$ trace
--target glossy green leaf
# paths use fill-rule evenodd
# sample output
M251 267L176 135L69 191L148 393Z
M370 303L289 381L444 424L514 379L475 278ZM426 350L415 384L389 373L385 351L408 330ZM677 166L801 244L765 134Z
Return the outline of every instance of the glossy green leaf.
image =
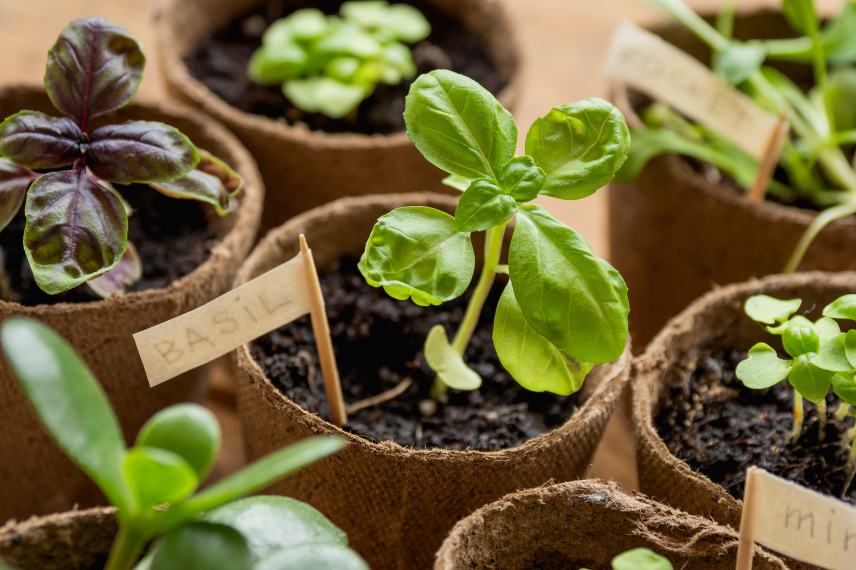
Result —
M121 466L125 451L123 435L104 392L90 371L77 355L71 346L54 331L35 320L14 317L6 320L0 329L0 336L5 357L42 424L61 450L97 484L112 503L122 510L128 507L130 499L122 477Z
M828 317L822 317L816 321L813 326L819 337L822 344L830 341L838 337L841 333L840 327L836 321Z
M754 321L765 324L771 324L782 323L786 321L798 310L802 303L800 299L781 300L767 295L755 295L748 298L744 305L744 311Z
M440 324L433 326L426 338L424 349L425 359L429 366L446 386L458 390L467 391L476 390L481 386L482 380L478 373L473 370L464 362L463 358L450 344L444 327Z
M854 374L852 373L836 373L832 378L832 385L834 393L843 401L852 406L856 405L856 378L854 378Z
M611 563L613 570L673 570L673 566L668 559L646 548L636 548L623 553L613 558Z
M74 121L65 117L59 118L50 116L40 112L24 110L8 117L0 124L0 155L22 167L37 169L50 169L68 165L81 156L81 144L83 133Z
M263 560L255 566L255 570L369 570L369 566L359 555L349 548L340 545L326 544L313 545L308 544L286 550L273 555Z
M615 360L623 351L627 342L629 308L626 285L618 272L605 261L594 255L587 243L574 231L557 220L545 210L534 206L529 206L519 212L509 254L509 270L517 301L526 319L535 330L562 351L578 361L598 364Z
M856 320L856 294L847 294L840 297L825 307L823 311L823 315L834 319Z
M15 217L24 201L28 188L38 178L38 174L28 169L18 166L11 162L0 157L0 230L4 229Z
M501 224L508 221L517 211L517 202L514 197L506 193L493 181L486 179L474 180L459 201L455 213L455 223L460 232L471 232L482 231Z
M190 199L213 205L218 215L222 216L234 212L238 205L237 197L243 186L243 179L236 171L223 161L206 151L199 149L200 160L196 168L182 178L173 182L151 183L152 188L170 197L180 199Z
M44 82L46 91L55 107L64 114L76 120L81 129L86 129L90 119L125 106L134 96L140 84L145 63L145 58L139 44L128 31L99 16L71 21L49 51Z
M163 504L175 504L189 497L196 489L199 482L190 464L180 456L167 450L151 447L134 447L128 451L123 460L122 471L125 479L139 507L151 507Z
M132 242L128 242L127 247L120 262L114 266L108 271L88 281L87 286L95 293L104 299L124 294L128 288L135 284L142 276L142 266L140 257Z
M50 294L57 294L73 288L107 271L120 262L127 246L128 219L123 200L113 188L97 180L83 168L72 170L52 172L39 177L31 186L26 196L25 215L24 248L36 282L41 289Z
M777 384L789 376L790 368L790 362L779 358L775 350L766 343L758 343L751 348L746 359L740 362L736 369L736 376L747 387L753 389L765 389Z
M312 77L306 79L292 80L285 83L283 87L283 92L288 99L302 110L309 112L320 112L332 118L343 118L357 108L367 94L362 86L347 84L328 77Z
M219 452L221 440L220 428L216 418L209 410L196 404L187 403L174 405L162 410L150 418L138 433L136 445L161 449L172 452L186 461L194 471L199 481L203 481L213 466Z
M380 31L389 37L401 40L410 43L415 43L424 39L430 34L431 26L423 14L415 7L405 4L399 4L391 5L383 0L366 0L362 1L350 1L342 4L340 12L344 18L362 27Z
M465 291L471 281L475 265L475 258L469 234L458 230L454 218L444 212L424 206L398 208L380 218L372 230L359 264L359 269L369 285L384 288L389 295L400 300L412 299L414 303L425 306L437 305L458 297Z
M157 544L151 564L151 570L210 570L214 569L243 570L254 570L251 555L245 538L239 531L226 525L203 521L194 521L178 528L169 533Z
M526 152L547 175L546 183L540 193L563 199L579 199L591 194L612 180L627 158L631 142L629 130L621 112L611 104L599 98L590 98L557 107L535 121L526 136Z
M514 158L505 164L499 174L498 182L503 192L509 195L519 202L526 202L535 199L546 183L546 174L535 162L533 158L528 156Z
M446 70L437 70L420 76L412 85L406 100L404 116L408 135L426 159L444 171L470 179L486 178L497 179L499 171L514 156L517 140L517 128L512 116L496 99L493 95L476 82L462 75Z
M795 358L801 355L815 353L820 349L820 339L812 324L792 324L783 331L782 338L784 349L789 355Z
M579 390L593 365L577 362L569 358L531 327L525 318L515 298L512 284L508 283L497 307L493 331L493 341L498 357L505 368L519 384L529 391L538 392L549 392L561 395L568 395Z
M752 43L731 42L726 49L715 54L713 67L731 85L739 85L760 69L767 54L761 44Z
M460 191L461 192L465 192L469 187L473 180L453 174L444 178L441 182L445 185Z
M847 331L845 338L845 354L848 361L854 369L856 366L856 331L852 330Z
M846 335L840 333L837 337L824 343L817 352L816 356L811 359L812 364L824 370L835 372L845 372L856 369L848 360L845 348L845 341Z
M810 359L807 355L803 355L793 361L790 369L789 380L790 384L807 400L813 403L816 403L823 399L830 390L833 373L822 369L811 363Z

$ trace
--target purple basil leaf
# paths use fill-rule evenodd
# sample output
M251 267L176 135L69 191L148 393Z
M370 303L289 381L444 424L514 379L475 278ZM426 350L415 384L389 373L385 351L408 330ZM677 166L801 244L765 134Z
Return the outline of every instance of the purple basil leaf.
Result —
M83 133L74 121L68 118L52 117L41 112L24 110L8 117L0 124L0 154L16 164L29 168L48 169L69 165L81 155L80 143Z
M138 281L142 276L142 269L140 257L132 242L128 242L127 248L120 262L107 272L87 282L87 286L95 293L103 298L107 298L125 293L126 289Z
M124 184L135 182L169 182L181 178L190 172L199 163L199 152L188 138L178 130L163 123L147 121L132 121L121 124L104 126L96 129L91 133L90 141L87 151L87 164L92 172L101 179Z
M82 166L71 170L52 172L41 176L33 182L27 194L25 212L24 248L36 282L41 289L50 294L57 294L73 288L111 269L122 259L127 246L128 219L122 200L116 191L108 184L97 179Z
M140 84L145 63L145 57L134 37L126 30L101 17L92 17L75 20L68 24L49 51L44 82L47 93L55 107L65 115L75 119L82 129L86 130L90 119L122 107L132 99Z
M15 216L19 210L30 184L40 175L0 157L0 230L4 229Z
M199 149L200 161L196 168L183 178L173 182L151 184L152 188L170 197L182 199L193 199L213 205L219 215L226 215L234 211L237 206L236 196L241 190L243 181L239 174L226 163L205 150Z

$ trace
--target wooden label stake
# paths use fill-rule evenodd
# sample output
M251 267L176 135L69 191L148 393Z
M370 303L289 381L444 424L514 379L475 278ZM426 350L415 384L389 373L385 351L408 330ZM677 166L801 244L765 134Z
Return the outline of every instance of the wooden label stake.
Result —
M759 168L752 186L749 191L748 196L750 202L754 203L758 203L762 202L766 194L768 185L779 159L784 141L789 129L786 113L782 112L779 116L778 126L776 130L771 134L766 151L759 164Z

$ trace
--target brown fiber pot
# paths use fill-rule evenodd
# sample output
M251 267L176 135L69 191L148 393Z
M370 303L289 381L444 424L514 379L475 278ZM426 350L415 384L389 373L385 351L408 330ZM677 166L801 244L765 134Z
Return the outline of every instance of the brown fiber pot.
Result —
M306 210L344 196L442 189L443 174L424 159L403 132L386 135L330 134L244 112L228 104L191 75L183 59L192 53L203 39L255 5L261 0L158 0L155 12L155 26L159 47L159 54L166 83L171 94L217 118L239 137L256 159L268 190L262 227L271 228ZM498 97L509 108L515 103L520 81L520 54L509 16L499 0L429 0L430 4L456 17L483 40L493 60L506 79L508 85Z
M297 405L277 390L252 358L246 345L236 351L239 380L238 404L248 456L253 459L296 440L315 434L334 434L346 439L350 445L330 460L307 469L274 486L272 491L311 503L347 533L351 543L369 562L375 570L428 568L438 547L456 521L481 506L515 490L540 485L552 479L560 481L578 478L587 466L628 377L628 350L617 363L597 367L586 385L599 387L565 425L515 448L496 452L461 452L442 449L414 450L389 442L377 443L339 429ZM236 283L241 284L296 255L299 232L305 233L320 268L346 254L359 255L376 219L396 207L406 205L428 205L450 211L456 202L449 196L425 193L346 198L307 212L270 233L259 245L240 272Z
M535 488L512 494L479 509L456 525L437 553L434 570L527 570L535 568L608 568L613 557L632 548L648 548L669 559L678 569L734 570L738 538L735 531L704 518L689 515L656 502L640 494L625 494L617 483L594 480L582 480ZM760 570L786 570L788 566L772 555L756 548L754 567Z
M111 116L108 120L146 119L167 122L183 131L198 145L225 159L244 177L245 187L238 212L227 218L213 220L222 230L222 239L214 248L209 258L194 271L165 288L132 293L108 300L79 303L28 306L0 301L0 319L18 315L36 318L53 327L73 345L89 365L109 396L127 437L133 437L144 421L158 410L172 403L200 399L206 386L207 370L199 369L150 390L131 334L190 310L227 290L253 242L259 223L264 190L253 159L234 137L213 121L190 110L148 103L132 105ZM9 518L65 511L77 504L90 505L101 499L88 479L62 455L44 432L4 362L0 362L0 414L4 429L0 430L0 522ZM40 87L12 86L0 89L0 118L25 108L56 114Z
M685 384L694 368L694 354L707 348L722 346L750 348L756 341L769 340L769 334L743 314L742 305L749 296L762 293L781 298L802 298L804 309L811 309L811 317L818 318L820 309L839 296L856 290L856 272L830 273L808 272L789 276L777 275L717 289L702 297L673 319L634 362L632 387L633 405L632 414L636 432L637 460L640 490L655 499L692 514L706 516L735 528L739 527L742 502L729 495L723 487L697 472L670 452L654 427L654 418L659 411L661 400L671 386Z
M742 192L735 191L734 187L711 182L684 159L676 156L665 156L652 161L634 182L612 183L609 193L609 237L611 258L628 283L632 308L631 331L640 349L652 338L667 320L712 287L781 272L797 242L816 215L814 211L772 203L750 204ZM832 223L815 239L800 268L807 270L839 271L856 269L852 248L856 245L856 219L850 218ZM770 10L742 14L736 21L735 33L740 37L770 37L793 34L779 13ZM676 26L664 26L652 29L671 43L706 61L710 56L689 32ZM627 103L627 93L617 89L616 98L632 125L635 112ZM783 66L791 76L802 76L808 68Z

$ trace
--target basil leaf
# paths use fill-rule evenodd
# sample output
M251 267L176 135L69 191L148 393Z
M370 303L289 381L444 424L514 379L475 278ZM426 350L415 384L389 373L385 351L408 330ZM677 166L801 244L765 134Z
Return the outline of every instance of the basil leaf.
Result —
M114 266L108 271L88 281L87 286L96 294L105 299L117 295L121 295L142 277L142 270L141 261L138 252L131 242L128 242L127 247L119 263Z
M526 136L526 154L531 156L548 176L542 194L564 199L579 199L591 194L612 180L628 156L631 141L628 128L621 112L611 104L599 98L590 98L557 107L535 121Z
M243 180L239 174L223 161L203 149L198 149L200 159L195 169L182 178L172 182L150 183L151 187L159 192L172 198L196 200L214 206L218 215L223 216L233 212L237 209L238 202L236 198L243 186Z
M18 166L11 162L0 157L0 230L4 229L14 218L20 209L31 183L39 177L37 173L25 168Z
M126 452L122 465L122 470L125 480L136 500L137 506L145 508L166 504L175 504L191 496L198 486L198 480L191 466L181 457L172 452L157 448L135 447Z
M423 14L415 7L404 4L391 5L384 1L349 1L342 4L340 12L344 18L362 27L380 32L389 37L409 43L416 43L428 37L431 31L430 24Z
M815 356L811 359L811 363L824 370L835 372L845 372L853 370L855 368L848 360L845 348L845 341L846 335L842 334L832 340L823 344Z
M790 369L789 380L790 384L806 399L815 404L826 397L831 385L833 373L822 369L811 363L810 359L807 355L803 355L793 361Z
M253 570L253 565L246 539L241 533L229 526L205 521L193 521L168 533L157 545L151 563L151 570L188 570L212 568L220 568L232 570Z
M725 50L716 52L713 58L713 69L730 84L736 86L740 84L760 69L766 57L766 53L762 45L754 43L731 42Z
M782 300L766 295L755 295L748 298L744 305L744 312L753 320L757 322L770 325L787 321L793 313L797 311L803 302L799 299Z
M140 84L145 63L145 58L138 43L128 31L115 25L100 16L72 21L64 30L49 51L44 81L47 94L55 107L65 115L74 119L82 129L86 129L90 119L125 106L133 98Z
M464 362L463 358L450 344L444 327L440 324L433 326L426 338L424 349L424 356L429 366L438 376L445 385L456 390L469 391L478 389L482 383L481 377Z
M775 350L766 343L758 343L751 348L746 359L740 362L736 369L736 376L746 387L757 390L769 388L787 378L791 368L790 362L779 358Z
M841 334L840 327L836 321L828 317L822 317L816 321L813 326L819 337L822 344L832 341Z
M462 232L473 232L485 230L508 221L517 212L517 202L514 197L504 192L493 181L486 179L478 179L473 182L459 200L455 214L455 220L458 230Z
M38 178L31 186L26 198L25 213L24 248L38 286L49 294L56 294L73 288L109 270L121 261L127 246L128 221L124 203L116 191L108 185L97 180L83 168L49 173Z
M580 389L592 365L571 360L530 326L518 304L512 286L509 282L501 296L496 312L493 331L493 340L496 351L501 363L517 382L527 390L535 392L549 392L561 395L568 395Z
M518 202L528 202L536 197L546 183L546 175L542 169L536 165L534 159L528 156L514 158L505 164L499 174L498 182L503 192L510 195Z
M646 548L635 548L619 555L613 558L611 562L613 570L673 570L673 566L666 557L661 556Z
M81 154L80 142L84 134L72 119L52 117L40 112L24 110L8 117L0 124L0 154L20 166L35 169L50 169L72 164Z
M817 352L820 347L820 339L812 324L792 324L783 331L782 338L784 348L789 355L795 358L804 354L812 354Z
M834 393L843 401L852 406L856 405L856 380L853 373L844 374L842 373L836 373L832 379L832 385Z
M283 85L283 92L288 99L301 109L307 112L319 112L331 118L342 118L355 110L368 94L362 86L345 83L332 78L319 76L304 79L290 80Z
M218 454L221 440L220 428L216 418L209 410L196 404L185 403L171 406L157 413L146 422L138 434L135 445L145 447L166 450L182 458L193 470L198 480L203 481L210 471Z
M359 269L368 284L374 287L383 287L391 297L401 300L411 299L420 306L436 305L461 296L471 281L475 265L475 258L469 234L459 231L452 216L430 207L416 206L399 208L381 217L374 226L359 264Z
M823 316L835 319L850 320L856 320L856 294L846 294L835 300L823 309Z
M367 563L356 553L352 550L343 546L330 544L311 545L307 544L283 551L263 560L254 568L257 570L369 570Z
M296 43L283 44L275 47L267 46L258 49L252 56L248 64L247 72L251 80L262 85L272 86L279 85L285 81L297 78L305 68L307 61L307 53Z
M124 184L139 182L167 182L176 180L186 175L201 161L199 152L187 137L177 129L163 123L147 121L131 121L121 124L104 126L96 129L91 133L86 159L87 165L95 175L106 181Z
M446 70L437 70L420 76L412 85L406 99L404 116L408 135L427 160L444 171L470 179L486 178L497 180L499 171L514 156L517 140L517 128L512 116L495 98L492 94L476 82L462 75Z
M452 174L444 178L441 182L445 185L460 191L461 192L465 192L469 187L472 182L470 179L456 175Z
M845 340L845 353L846 357L852 368L856 368L856 330L851 330L846 333Z
M526 319L535 330L558 348L578 361L598 364L614 360L623 352L627 341L629 308L626 285L618 272L606 262L594 255L588 245L577 233L554 218L544 209L528 205L519 212L509 254L509 270L516 298Z

